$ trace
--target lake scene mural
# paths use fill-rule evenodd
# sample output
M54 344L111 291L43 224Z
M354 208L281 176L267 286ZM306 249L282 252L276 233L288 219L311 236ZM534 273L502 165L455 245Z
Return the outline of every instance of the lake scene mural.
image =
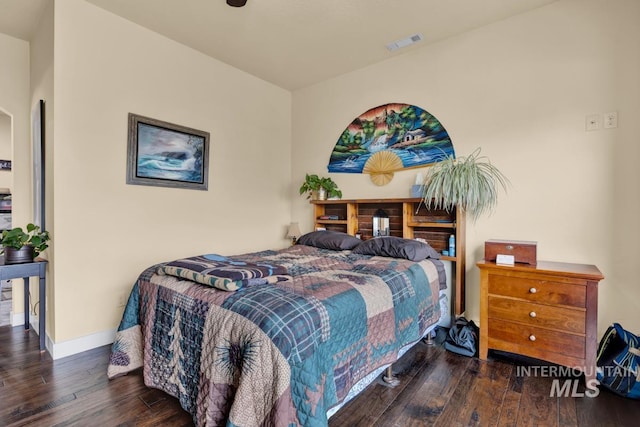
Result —
M390 103L370 109L353 120L342 133L332 151L328 167L328 172L351 173L368 173L374 175L393 175L392 171L423 166L438 162L450 156L456 156L449 134L437 118L422 108L412 105L397 103Z

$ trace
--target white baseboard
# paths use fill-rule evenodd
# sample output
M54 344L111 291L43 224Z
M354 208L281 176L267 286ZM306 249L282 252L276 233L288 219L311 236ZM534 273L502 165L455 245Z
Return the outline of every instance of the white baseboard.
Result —
M47 335L47 347L50 351L51 356L55 360L106 345L112 344L115 339L116 329L111 329L82 337L52 344Z
M57 343L53 342L47 334L44 344L54 360L69 356L106 345L112 344L115 339L116 329L112 329L96 333L82 337ZM19 326L24 326L24 313L16 313L10 312L10 320L12 327ZM38 316L31 315L29 320L31 328L39 335L39 329Z
M23 326L24 324L24 313L14 313L12 310L10 313L10 322L12 327L19 326Z
M24 312L16 313L12 311L10 313L10 318L11 326L15 327L16 326L24 326ZM39 328L38 317L34 315L30 315L29 322L32 328L38 333Z

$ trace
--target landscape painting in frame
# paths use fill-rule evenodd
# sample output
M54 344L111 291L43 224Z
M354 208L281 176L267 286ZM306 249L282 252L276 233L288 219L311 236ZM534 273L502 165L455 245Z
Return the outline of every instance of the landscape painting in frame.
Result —
M376 160L376 156L384 154L386 158L393 157L391 170L398 170L424 166L441 161L450 156L455 157L454 147L448 133L439 120L427 111L417 106L399 103L390 103L370 109L353 120L342 133L332 151L328 167L328 172L357 173L366 173L365 164Z
M129 112L128 158L127 171L127 184L158 186L204 190L208 190L208 169L209 133L134 114Z

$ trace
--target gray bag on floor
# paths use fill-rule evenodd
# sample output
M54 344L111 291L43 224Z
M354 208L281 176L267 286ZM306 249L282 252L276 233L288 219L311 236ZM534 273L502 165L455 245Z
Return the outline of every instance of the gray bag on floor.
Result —
M469 321L463 317L459 317L451 328L445 341L444 345L447 350L457 354L472 357L477 355L478 351L479 329L473 321Z

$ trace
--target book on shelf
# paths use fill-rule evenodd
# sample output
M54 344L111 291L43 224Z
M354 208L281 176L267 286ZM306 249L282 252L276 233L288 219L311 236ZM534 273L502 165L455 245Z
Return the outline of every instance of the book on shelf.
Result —
M339 216L337 215L322 215L317 218L320 220L339 220Z

